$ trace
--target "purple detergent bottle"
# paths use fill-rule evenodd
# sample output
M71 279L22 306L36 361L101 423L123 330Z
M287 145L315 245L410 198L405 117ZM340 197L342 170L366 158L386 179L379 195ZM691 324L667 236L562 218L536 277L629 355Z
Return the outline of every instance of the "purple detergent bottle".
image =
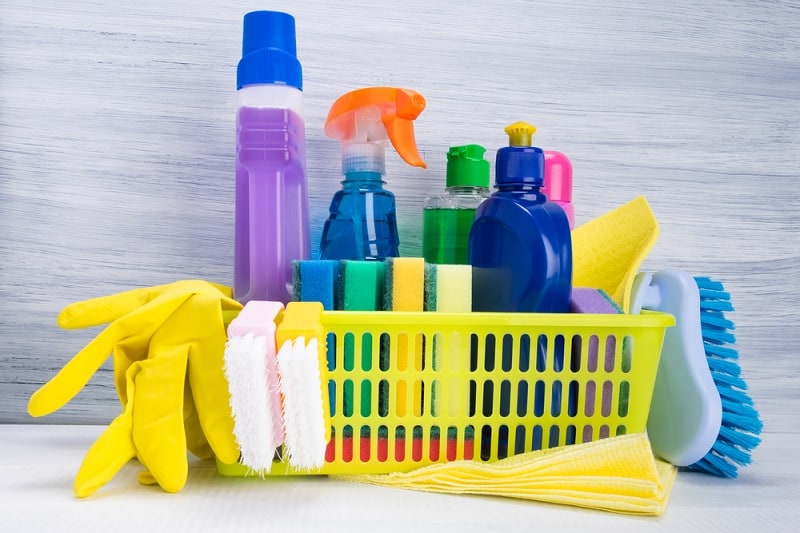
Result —
M295 20L285 12L255 11L245 15L242 56L237 68L237 86L239 105L237 116L237 141L235 197L234 296L241 304L251 300L267 300L288 303L292 297L292 261L310 258L310 251L301 65L296 56Z

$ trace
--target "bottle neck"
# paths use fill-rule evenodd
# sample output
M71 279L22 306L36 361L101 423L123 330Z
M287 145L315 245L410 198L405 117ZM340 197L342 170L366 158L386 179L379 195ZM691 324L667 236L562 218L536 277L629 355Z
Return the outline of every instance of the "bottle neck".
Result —
M489 189L485 187L473 186L451 186L446 188L447 192L452 194L475 195L486 195L490 193Z
M383 184L385 183L382 179L383 175L379 172L369 171L353 171L344 173L344 179L341 183L344 189L370 189L377 190L382 189Z
M548 200L545 194L541 192L540 186L527 183L513 183L511 184L496 185L496 194L500 194L537 203L542 203Z

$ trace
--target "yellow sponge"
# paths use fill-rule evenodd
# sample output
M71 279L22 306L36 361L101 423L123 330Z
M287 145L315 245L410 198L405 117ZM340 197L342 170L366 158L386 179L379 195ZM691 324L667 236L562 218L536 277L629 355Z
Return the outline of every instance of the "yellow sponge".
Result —
M392 311L423 311L424 291L424 259L420 257L391 257L386 259L386 291L384 301L385 310Z
M469 265L425 263L425 311L451 312L472 312L472 267Z
M572 234L573 260L573 287L590 287L603 290L627 313L629 309L633 281L642 263L658 238L659 230L658 223L645 197L640 196L616 209L597 218L575 229Z

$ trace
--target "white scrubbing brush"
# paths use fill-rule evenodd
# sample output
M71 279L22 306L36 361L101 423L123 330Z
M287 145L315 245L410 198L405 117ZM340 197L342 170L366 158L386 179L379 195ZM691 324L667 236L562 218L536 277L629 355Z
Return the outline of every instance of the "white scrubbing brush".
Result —
M327 445L330 435L328 384L324 337L320 321L323 306L318 302L293 302L288 305L283 321L278 329L277 338L281 346L277 358L283 407L286 455L290 466L303 471L319 470L324 464Z
M259 475L269 474L276 450L284 441L284 432L276 362L275 318L284 309L280 302L250 301L228 327L228 336L224 356L224 371L229 384L230 404L234 422L234 434L241 453L240 462Z

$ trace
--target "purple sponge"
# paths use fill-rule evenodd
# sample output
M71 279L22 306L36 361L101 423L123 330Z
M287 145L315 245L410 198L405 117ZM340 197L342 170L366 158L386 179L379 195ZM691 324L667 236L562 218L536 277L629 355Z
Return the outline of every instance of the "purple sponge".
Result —
M572 289L570 301L570 312L575 313L602 314L617 314L622 312L618 305L603 291L599 289L578 287Z

